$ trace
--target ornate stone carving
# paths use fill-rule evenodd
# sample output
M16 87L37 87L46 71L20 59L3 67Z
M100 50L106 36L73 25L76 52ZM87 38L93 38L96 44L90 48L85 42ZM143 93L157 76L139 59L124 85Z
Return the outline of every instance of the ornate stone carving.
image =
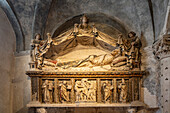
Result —
M100 70L111 71L116 70L114 71L121 70L140 70L141 60L141 55L140 51L141 45L142 45L140 39L135 35L137 34L131 31L126 38L121 34L117 38L108 36L108 35L98 30L97 29L94 24L90 25L87 18L84 14L80 20L80 24L74 24L73 28L56 37L52 39L50 34L48 32L47 34L47 40L41 41L39 33L36 37L32 42L31 56L32 62L30 63L30 67L34 67L32 63L36 63L35 68L42 69L62 71L68 71L72 70L72 71L76 70L81 71L85 71L94 70L92 71ZM87 55L84 51L79 54L84 54L84 56L79 55L75 53L73 56L69 56L70 51L71 53L77 52L77 47L79 51L83 51L87 49L87 51L88 51L92 50L88 46L95 48L96 51L92 51L94 52ZM76 57L74 58L70 58L74 56ZM81 46L81 48L78 47Z
M53 38L53 40L49 32L47 35L47 40L40 40L40 35L38 34L34 40L32 40L31 58L30 67L36 70L29 70L27 73L29 76L37 79L32 81L32 101L39 101L40 103L37 102L38 106L65 106L69 105L71 106L75 104L77 106L78 103L88 103L92 104L98 103L102 104L106 103L108 104L133 102L131 101L135 100L139 100L140 92L139 84L140 79L145 73L144 71L140 71L141 57L140 49L141 47L141 42L134 32L130 32L127 37L121 34L118 36L112 37L98 30L96 26L93 24L88 23L88 18L84 15L80 20L80 24L74 24L74 27ZM46 111L40 110L36 112L44 112ZM138 81L134 80L134 78L138 78Z
M153 46L153 52L157 59L161 59L166 57L170 57L170 35L167 34L163 36L163 38L155 42Z
M43 102L48 103L52 103L53 101L53 91L54 85L53 81L47 80L46 79L42 85L42 87L43 91L42 89L43 94L42 92L43 96Z
M88 101L95 102L96 100L96 81L90 81L87 79L83 78L83 79L80 80L82 81L76 81L75 85L76 97L76 101L79 102Z
M34 63L35 65L34 69L35 68L42 69L42 67L44 63L44 54L47 52L51 45L52 41L50 33L47 33L47 40L43 41L42 39L41 41L41 35L39 34L36 35L34 40L32 40L31 45L31 55L30 53L31 59L31 64Z
M40 103L41 102L47 104L57 104L61 103L64 104L68 103L72 104L77 103L82 103L86 102L91 103L97 102L98 103L125 103L139 100L140 94L139 89L140 91L139 83L140 85L140 77L142 76L131 76L132 73L118 73L120 72L105 74L107 75L98 76L93 73L93 75L89 76L85 74L75 73L70 75L60 76L55 73L50 72L48 73L38 71L30 76L31 78L39 77L40 81L34 82L32 80L32 91L34 91L32 94L32 102L34 103L35 100ZM35 85L37 88L33 89ZM118 74L113 76L112 77L113 74ZM98 74L103 74L101 73L95 73ZM61 74L59 75L63 74L65 73L59 73ZM143 74L141 73L136 73L139 74ZM36 83L39 82L39 84Z
M102 84L102 88L103 100L105 102L110 102L112 95L113 85L112 87L111 81L106 80L106 82L105 80Z
M68 81L64 81L66 80L62 81L59 83L59 94L60 102L64 103L65 102L70 102L70 93L72 86L68 84Z
M118 84L118 88L120 89L119 101L123 103L126 103L127 97L127 87L124 79L122 77L122 81Z

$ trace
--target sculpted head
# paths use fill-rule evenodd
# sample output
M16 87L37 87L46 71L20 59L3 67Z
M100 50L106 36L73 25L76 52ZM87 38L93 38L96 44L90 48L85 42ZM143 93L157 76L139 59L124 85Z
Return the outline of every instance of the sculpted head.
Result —
M136 36L136 33L132 31L128 33L128 38L131 38Z
M51 37L51 34L50 33L46 33L48 34L46 35Z
M85 83L89 80L85 78L84 78L81 80L83 82L81 83Z
M66 85L67 83L67 81L63 81L63 84Z
M92 61L94 59L94 55L90 55L92 56L89 56L89 60Z
M122 84L125 84L125 80L123 78L122 80Z
M88 22L88 20L86 16L86 15L83 15L80 19L80 23L85 24L89 23Z
M41 38L41 36L38 32L35 36L36 41L37 40L40 40Z
M45 83L48 84L48 80L45 80Z

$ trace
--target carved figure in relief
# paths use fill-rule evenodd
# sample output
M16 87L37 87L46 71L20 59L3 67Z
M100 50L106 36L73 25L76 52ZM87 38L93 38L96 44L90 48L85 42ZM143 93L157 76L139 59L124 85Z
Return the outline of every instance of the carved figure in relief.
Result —
M47 40L45 41L39 39L41 39L41 35L39 34L36 35L34 40L32 40L31 47L31 61L37 63L37 67L38 69L42 69L44 58L44 56L43 56L48 50L49 49L52 42L51 36L50 33L47 33Z
M102 91L103 95L103 98L104 102L108 102L110 99L111 98L111 94L113 87L109 81L108 80L106 81L102 84L102 88L103 92Z
M33 62L37 62L38 57L37 56L39 55L40 51L39 50L41 42L40 38L41 40L41 35L40 34L36 34L35 39L31 41L31 61ZM40 64L40 63L39 62L39 64Z
M88 20L86 16L87 15L83 15L80 19L79 30L79 34L84 34L91 33L91 29L92 30L90 26L88 24Z
M130 66L131 70L133 68L140 68L141 58L140 47L141 49L142 44L138 36L136 36L136 33L132 31L128 34L128 38L130 38L126 41L127 42L123 44L126 46L124 46L126 51L130 54L128 54L129 56Z
M125 103L126 103L127 95L127 87L124 79L122 78L121 84L120 82L118 86L118 87L120 90L120 95L119 98L120 96L119 100L120 102Z
M87 81L89 80L84 78L80 81L76 81L75 87L76 95L76 101L96 101L96 82L92 81Z
M70 96L70 91L68 90L71 90L71 85L69 85L68 86L67 81L63 81L60 85L59 83L60 91L59 89L60 97L60 101L63 102L69 102L70 101L70 97L69 94Z
M43 95L43 101L46 103L52 103L53 99L53 89L54 87L53 82L48 81L50 80L45 80L43 84L42 83Z
M88 91L88 100L91 101L96 101L96 83L94 82L90 82L90 85Z

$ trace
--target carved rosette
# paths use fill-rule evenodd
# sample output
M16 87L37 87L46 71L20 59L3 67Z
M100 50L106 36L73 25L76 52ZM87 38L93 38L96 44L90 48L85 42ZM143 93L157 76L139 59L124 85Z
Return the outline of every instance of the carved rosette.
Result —
M168 57L170 57L170 34L166 35L164 35L162 39L161 39L156 42L155 43L153 46L153 52L155 56L158 60Z

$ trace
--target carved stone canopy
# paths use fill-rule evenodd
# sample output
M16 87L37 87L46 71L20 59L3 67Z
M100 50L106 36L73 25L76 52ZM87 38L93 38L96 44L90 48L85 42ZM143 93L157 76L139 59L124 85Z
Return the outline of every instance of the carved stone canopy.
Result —
M120 34L116 37L112 37L100 31L96 28L94 24L88 24L88 20L86 16L83 16L81 19L80 24L75 23L73 29L68 30L56 37L52 38L50 34L48 32L47 35L47 40L43 41L37 41L37 39L32 41L32 48L33 46L31 53L32 60L34 63L31 62L30 65L31 68L35 67L41 70L47 70L68 71L99 71L122 70L131 70L133 69L140 70L141 58L140 47L141 49L141 42L136 33L131 31L125 39L122 34ZM40 43L43 42L43 44Z

